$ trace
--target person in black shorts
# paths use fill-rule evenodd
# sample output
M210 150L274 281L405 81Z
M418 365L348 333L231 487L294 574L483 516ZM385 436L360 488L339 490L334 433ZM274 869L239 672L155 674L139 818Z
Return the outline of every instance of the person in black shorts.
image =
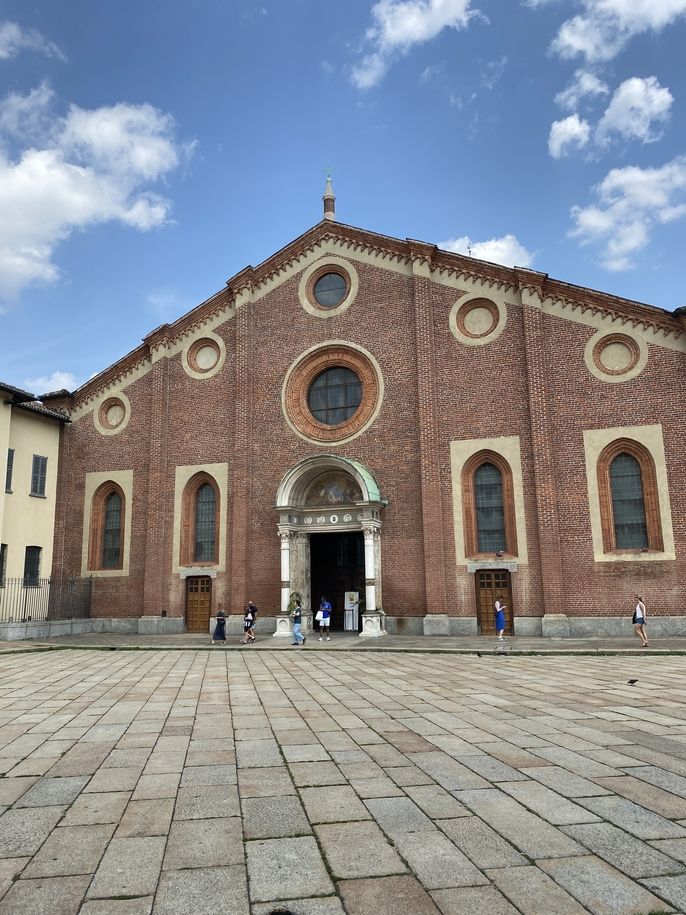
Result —
M251 599L245 609L244 620L244 639L242 640L242 644L253 643L255 640L255 633L254 629L256 616L258 609Z

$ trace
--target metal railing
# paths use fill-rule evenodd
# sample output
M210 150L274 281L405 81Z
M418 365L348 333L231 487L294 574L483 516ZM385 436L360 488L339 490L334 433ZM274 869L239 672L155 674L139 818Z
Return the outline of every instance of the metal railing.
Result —
M0 585L0 623L17 622L29 622L70 619L86 619L90 617L92 579L70 578L42 578L36 579L27 578L6 578Z

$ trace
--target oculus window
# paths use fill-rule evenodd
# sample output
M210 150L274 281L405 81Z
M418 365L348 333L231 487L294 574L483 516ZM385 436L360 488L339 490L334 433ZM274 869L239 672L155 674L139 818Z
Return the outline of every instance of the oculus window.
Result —
M356 373L348 368L340 366L325 369L318 375L311 385L308 392L308 406L314 418L325 425L331 426L340 424L351 418L357 411L362 401L362 384Z
M343 276L337 273L330 272L324 274L316 281L313 291L314 298L316 302L321 308L328 309L337 307L344 299L348 290L348 284Z

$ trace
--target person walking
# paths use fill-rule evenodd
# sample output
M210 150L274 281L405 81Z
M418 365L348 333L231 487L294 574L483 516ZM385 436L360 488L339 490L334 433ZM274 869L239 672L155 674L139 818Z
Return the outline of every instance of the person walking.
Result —
M642 596L637 594L637 602L632 619L636 636L640 639L643 647L648 647L648 642L646 630L646 607Z
M215 617L215 627L212 635L211 644L214 644L219 641L226 643L226 620L225 615L222 609L218 607Z
M251 599L245 609L243 624L244 624L244 637L241 643L244 644L253 643L255 640L255 633L254 629L256 616L258 609Z
M506 606L501 603L501 597L499 596L495 603L495 626L499 640L504 640L505 618L505 612Z
M320 635L319 640L322 641L325 639L330 642L329 630L330 632L330 619L332 607L330 602L326 598L325 596L322 596L319 611L317 615L320 620Z
M302 632L301 626L302 620L302 607L300 599L296 599L294 608L291 612L291 615L293 623L293 646L304 645L306 641L306 637Z

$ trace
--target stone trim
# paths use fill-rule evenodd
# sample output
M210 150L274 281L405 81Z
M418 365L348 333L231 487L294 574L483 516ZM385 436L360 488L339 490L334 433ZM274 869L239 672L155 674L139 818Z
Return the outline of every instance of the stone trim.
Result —
M456 561L457 565L463 567L475 560L467 551L466 527L464 508L463 471L470 460L478 460L479 455L496 455L500 462L499 467L507 465L511 481L511 505L510 512L514 521L513 528L515 540L513 545L517 551L504 561L516 561L520 567L528 563L528 554L521 460L521 445L519 436L500 437L452 441L450 445L451 474L453 501L453 518Z
M507 320L507 308L503 296L499 295L496 291L492 291L493 297L486 297L478 292L465 295L456 301L449 314L449 325L452 335L461 343L468 346L481 346L492 342L500 336L505 328ZM480 333L471 332L467 325L469 313L478 308L487 310L491 314L492 322L488 329Z
M178 465L175 470L172 573L186 577L190 575L207 575L214 577L211 571L226 571L227 546L228 464L223 463L199 465ZM215 487L217 511L215 518L215 538L216 560L211 563L198 563L187 560L187 553L192 542L191 535L194 517L189 517L191 505L194 509L192 494L203 482L208 482Z
M380 367L372 355L360 346L342 340L333 340L314 346L296 359L288 369L282 388L282 408L284 416L290 427L300 438L315 444L341 445L357 437L371 425L380 411L384 389ZM321 372L328 368L339 366L351 369L361 381L363 392L360 406L351 418L334 426L327 425L316 420L309 410L308 395L310 385Z
M110 436L118 434L124 430L128 424L131 416L131 405L129 399L123 392L119 392L114 396L105 397L99 407L93 411L93 421L96 429L101 435ZM121 407L124 411L124 415L120 422L115 424L111 424L108 419L108 412L114 407Z
M651 425L588 430L583 432L590 519L595 562L639 562L676 560L662 426L655 424ZM649 552L607 549L614 541L614 528L609 490L609 463L617 453L628 449L641 465L647 522L649 527Z
M220 533L220 520L222 508L221 497L216 481L211 475L204 471L200 471L187 482L184 488L182 498L182 515L180 557L180 566L200 570L217 567ZM209 484L213 489L215 496L214 553L213 560L198 561L193 558L195 538L197 493L204 484Z
M125 494L119 485L109 479L99 487L94 494L91 503L91 514L88 554L88 570L93 571L121 571L123 565L125 524L127 512L127 506ZM116 567L105 569L102 564L102 554L104 535L104 528L107 500L112 493L119 495L121 502L121 519L119 545L119 562Z
M598 379L607 383L614 384L628 381L638 376L646 366L648 359L648 350L645 340L640 337L625 333L611 332L600 330L587 341L584 353L584 361L589 372ZM609 369L603 364L601 359L603 350L612 343L622 343L628 347L633 355L630 363L625 369L615 370Z
M304 310L314 317L327 319L341 314L346 311L355 300L359 287L359 279L356 269L350 261L336 256L330 255L316 261L304 270L300 280L298 292L300 303ZM346 294L341 302L337 306L330 308L324 308L317 303L314 294L314 287L319 279L327 273L335 273L343 277L347 286Z
M224 340L218 335L209 331L197 337L190 339L181 354L182 365L185 372L192 378L201 380L213 377L223 368L226 358L226 346ZM202 369L196 361L197 353L204 345L213 345L217 352L217 361L208 369Z
M85 475L83 510L81 567L81 576L97 578L116 577L127 577L129 573L133 485L133 470L121 470L117 471L91 472ZM122 495L124 505L122 556L121 567L117 569L90 568L91 550L97 549L97 542L91 547L91 536L101 537L103 514L98 510L97 493L110 493L114 488Z

